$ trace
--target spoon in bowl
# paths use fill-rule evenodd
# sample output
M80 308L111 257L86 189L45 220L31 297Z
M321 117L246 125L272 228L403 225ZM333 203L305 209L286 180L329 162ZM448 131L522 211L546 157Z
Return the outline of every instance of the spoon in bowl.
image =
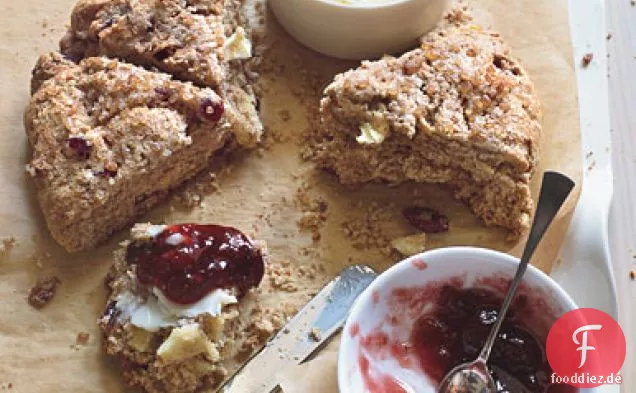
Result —
M439 393L497 393L497 388L488 368L487 364L491 351L509 307L535 250L550 224L565 201L574 186L574 182L563 174L547 171L544 175L534 220L517 270L496 320L478 358L472 362L460 364L446 374L439 386Z

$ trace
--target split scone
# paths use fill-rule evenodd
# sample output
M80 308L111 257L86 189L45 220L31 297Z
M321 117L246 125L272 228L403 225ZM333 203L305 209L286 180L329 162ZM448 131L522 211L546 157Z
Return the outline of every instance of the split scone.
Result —
M80 0L72 11L70 28L60 43L61 52L70 59L77 61L87 57L100 56L119 59L129 63L169 73L177 79L191 81L196 85L214 88L224 100L232 102L237 109L236 115L242 117L240 125L250 128L239 134L246 136L257 136L262 133L263 127L258 115L256 98L243 62L252 57L252 44L246 31L240 25L240 0ZM255 144L254 140L239 141L242 145Z
M149 393L184 393L210 391L228 375L223 362L236 355L237 343L246 339L251 332L240 324L241 298L260 284L264 274L266 256L264 247L234 228L212 225L161 225L139 224L132 229L133 240L115 254L115 262L105 282L111 291L106 309L99 321L104 337L103 344L107 354L117 357L121 364L125 382L132 387L138 387Z
M445 184L487 224L507 228L515 238L529 226L532 207L529 181L536 164L541 125L538 100L529 77L517 61L511 57L508 48L497 34L484 31L476 27L456 27L428 34L420 47L397 58L389 57L373 62L365 62L357 69L338 75L326 89L321 104L322 135L314 154L318 164L335 172L342 183L349 184L380 180L394 183L408 181Z
M232 104L223 101L215 91L172 79L170 75L148 71L139 67L100 57L87 58L77 65L54 55L45 55L34 72L36 89L25 112L25 126L33 157L27 168L34 179L43 213L53 237L69 251L85 250L94 246L153 206L170 190L193 176L208 165L208 158L232 139L251 141L258 139L256 135L242 135L252 129L241 125L241 118ZM42 81L54 71L54 76Z

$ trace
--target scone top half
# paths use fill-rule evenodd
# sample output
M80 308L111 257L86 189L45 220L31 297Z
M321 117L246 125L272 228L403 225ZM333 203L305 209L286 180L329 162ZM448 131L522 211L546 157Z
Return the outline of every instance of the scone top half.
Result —
M240 352L243 336L248 333L244 322L250 320L249 310L242 298L256 289L262 281L267 259L266 249L262 242L252 240L235 228L217 225L182 224L174 225L136 224L132 230L132 241L115 253L115 262L106 280L107 285L111 291L106 308L99 322L104 338L103 343L106 353L116 357L122 364L124 381L130 386L142 388L145 392L182 393L210 391L227 376L226 363Z
M320 164L334 171L342 183L358 183L376 180L392 182L413 181L449 184L458 197L466 201L487 224L500 225L518 233L527 227L532 206L528 182L536 165L541 128L539 103L530 79L519 63L510 56L509 50L498 34L484 31L477 27L453 27L426 36L420 47L397 58L389 57L373 62L365 62L357 69L340 74L326 89L321 105L323 141L318 147L316 157Z
M230 131L233 112L213 90L174 80L167 74L151 72L136 66L99 57L85 59L78 65L65 61L58 55L48 55L39 62L40 69L34 73L37 88L25 112L25 125L33 157L27 168L35 180L42 209L53 237L70 251L87 249L106 239L113 231L122 227L154 204L170 189L182 183L207 165L207 159L234 135ZM42 82L53 70L56 75Z

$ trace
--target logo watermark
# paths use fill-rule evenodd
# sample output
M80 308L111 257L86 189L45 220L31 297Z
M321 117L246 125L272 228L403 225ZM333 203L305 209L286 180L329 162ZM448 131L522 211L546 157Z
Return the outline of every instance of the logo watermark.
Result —
M624 362L626 354L626 343L624 334L620 326L611 316L597 309L586 308L571 311L559 318L549 332L546 345L546 353L548 361L554 372L551 378L551 382L557 384L567 384L581 388L588 388L600 386L606 384L622 384L622 376L618 373Z
M565 376L560 376L555 373L551 374L551 383L556 384L571 384L569 385L578 384L622 384L623 380L620 374L615 375L611 373L609 376L599 375L592 375L588 373L574 373L573 375Z

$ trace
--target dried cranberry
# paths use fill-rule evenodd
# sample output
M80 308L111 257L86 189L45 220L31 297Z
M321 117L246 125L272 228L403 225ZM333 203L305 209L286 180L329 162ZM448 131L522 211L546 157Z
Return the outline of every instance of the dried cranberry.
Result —
M31 289L29 293L28 300L29 304L35 308L40 309L47 305L54 297L56 293L58 284L61 282L57 277L53 276L38 281L35 286Z
M169 98L171 94L171 90L167 88L163 87L157 87L156 89L155 87L155 92L159 95L162 100L165 100Z
M67 139L68 147L72 149L78 157L85 160L89 158L92 148L84 138L78 137L71 137Z
M216 102L209 98L207 98L202 101L200 105L199 114L202 119L215 122L219 121L222 116L224 112L224 105L222 101Z
M100 177L111 178L115 177L117 175L117 171L107 170L109 169L105 169L101 171L96 173L95 175Z
M167 298L178 304L193 304L215 289L228 288L237 288L240 294L244 294L251 288L258 286L264 274L264 261L261 251L243 234L235 228L213 225L182 224L170 226L160 233L150 242L135 242L128 246L127 253L127 263L136 266L137 277L140 283L160 289Z
M410 224L416 228L426 233L434 233L445 232L449 230L449 222L448 217L431 208L414 206L403 209L403 215Z

